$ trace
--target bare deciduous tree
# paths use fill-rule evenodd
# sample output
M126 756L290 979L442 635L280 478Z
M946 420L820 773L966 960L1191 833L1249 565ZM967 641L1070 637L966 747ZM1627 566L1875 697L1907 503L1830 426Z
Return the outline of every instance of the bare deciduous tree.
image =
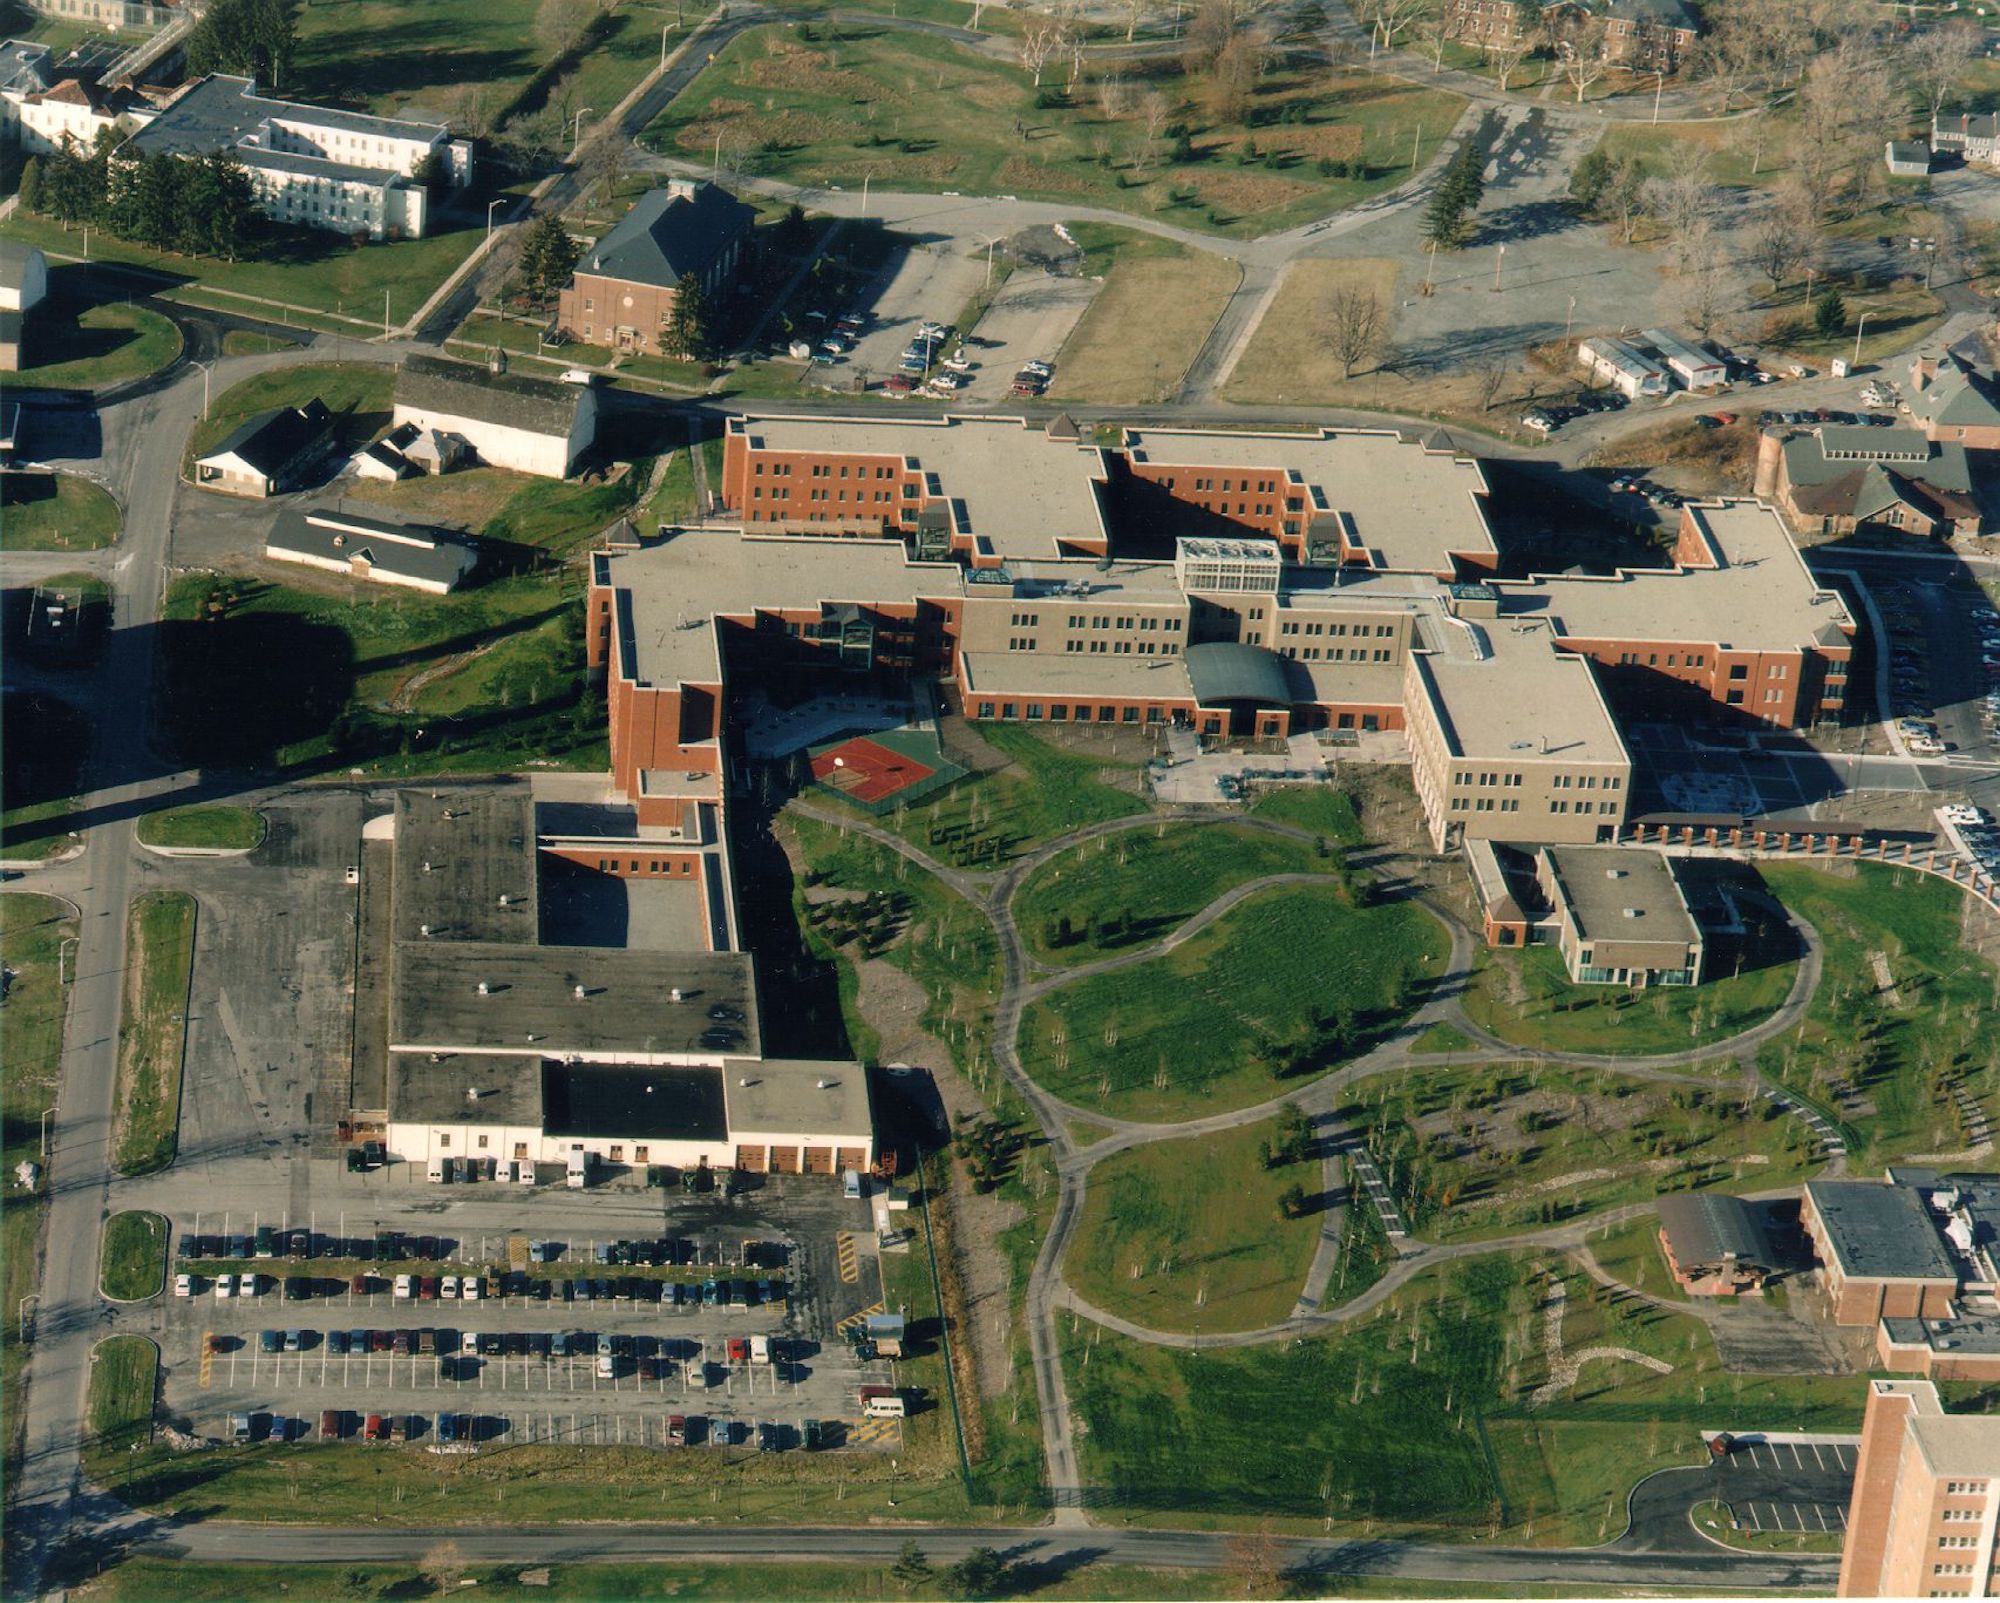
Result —
M1443 56L1447 47L1457 35L1457 26L1449 16L1428 12L1414 24L1414 35L1432 61L1434 75L1441 73Z
M1981 44L1980 32L1970 22L1952 21L1939 24L1903 42L1898 52L1899 60L1922 95L1927 110L1934 118L1951 92L1952 86L1979 52Z
M1095 81L1094 88L1096 104L1103 119L1107 121L1115 121L1125 113L1127 101L1127 85L1114 69Z
M1769 280L1774 293L1789 274L1806 264L1813 256L1817 227L1809 206L1798 184L1792 183L1779 190L1773 203L1749 230L1748 241L1751 259Z
M1127 43L1133 42L1138 28L1155 5L1155 0L1123 0L1126 23L1125 39Z
M454 1589L463 1578L467 1565L466 1554L455 1541L448 1539L434 1545L426 1551L421 1562L422 1574L442 1595Z
M1369 0L1362 17L1384 49L1394 48L1399 33L1412 26L1432 9L1432 0Z
M1586 17L1567 25L1557 43L1557 61L1564 78L1575 89L1577 102L1582 104L1589 88L1605 76L1611 64L1606 51L1607 27L1603 19Z
M1335 291L1328 304L1326 332L1327 343L1342 365L1344 379L1352 378L1355 365L1377 353L1382 335L1383 311L1380 299L1373 290L1360 285L1343 285Z
M1243 122L1256 77L1258 52L1247 37L1239 34L1214 58L1209 75L1211 111L1219 123L1232 124Z
M1512 77L1537 47L1539 40L1532 34L1524 31L1505 39L1485 42L1482 47L1486 64L1497 73L1499 87L1502 93L1507 92Z
M1023 66L1032 73L1035 88L1041 87L1046 65L1063 50L1066 39L1066 30L1062 23L1051 19L1039 19L1029 23L1024 29L1017 48Z
M1497 403L1500 391L1515 367L1510 354L1505 349L1489 352L1476 367L1476 379L1482 411L1491 411Z
M1241 0L1201 0L1186 30L1184 58L1192 71L1216 58L1236 37L1243 27L1245 15Z
M1687 241L1682 252L1681 276L1675 288L1674 300L1681 317L1705 340L1721 316L1723 299L1727 291L1726 258L1720 241L1705 217Z
M1286 1567L1282 1548L1269 1521L1254 1529L1234 1534L1225 1545L1223 1568L1235 1595L1252 1599L1277 1596L1284 1584Z
M556 60L571 55L583 41L591 21L587 0L543 0L536 19L536 30L541 40Z

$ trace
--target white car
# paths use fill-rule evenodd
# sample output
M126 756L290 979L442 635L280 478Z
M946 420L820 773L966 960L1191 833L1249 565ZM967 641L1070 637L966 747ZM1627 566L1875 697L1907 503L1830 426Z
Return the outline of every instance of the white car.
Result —
M440 1276L438 1295L440 1300L456 1300L459 1295L459 1286L458 1277L451 1275Z
M1052 378L1054 370L1053 365L1039 360L1033 360L1022 363L1021 371L1032 373L1044 378Z
M213 1295L218 1300L227 1300L235 1297L237 1289L237 1276L233 1273L225 1272L218 1275L214 1286Z
M187 1273L178 1273L175 1278L174 1293L176 1297L186 1298L193 1295L193 1280L191 1275Z
M959 347L942 365L950 371L962 374L969 373L974 365L965 347Z
M241 1274L239 1281L239 1294L246 1297L256 1297L265 1290L265 1277L255 1272Z
M1969 805L1947 805L1939 809L1939 815L1945 822L1961 826L1977 826L1986 822L1982 809Z
M413 1294L412 1276L406 1273L396 1275L393 1285L393 1299L398 1300L410 1300Z
M592 370L580 368L571 368L563 371L559 376L559 381L566 384L587 387L593 386L599 381L599 374Z
M460 1294L463 1301L479 1301L483 1293L479 1276L468 1275L461 1278L460 1285Z

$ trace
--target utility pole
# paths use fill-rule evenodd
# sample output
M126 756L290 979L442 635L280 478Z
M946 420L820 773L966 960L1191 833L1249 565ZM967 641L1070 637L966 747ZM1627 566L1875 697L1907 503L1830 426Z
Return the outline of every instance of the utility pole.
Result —
M1411 170L1414 174L1417 168L1420 152L1422 127L1419 123L1413 131L1413 149L1411 161Z
M1652 122L1657 125L1660 120L1661 103L1664 81L1664 73L1660 70L1655 70L1656 92L1652 118Z
M383 336L386 341L390 333L390 316L391 290L385 287L384 296Z
M1573 316L1577 298L1572 294L1568 298L1568 310L1566 318L1564 339L1566 346L1570 338L1573 324Z
M1850 372L1859 367L1863 331L1868 317L1873 314L1873 308L1860 313L1857 324L1853 358L1850 368Z
M1502 270L1504 266L1504 256L1506 247L1504 243L1497 246L1496 262L1493 289L1496 293L1500 291L1502 286Z

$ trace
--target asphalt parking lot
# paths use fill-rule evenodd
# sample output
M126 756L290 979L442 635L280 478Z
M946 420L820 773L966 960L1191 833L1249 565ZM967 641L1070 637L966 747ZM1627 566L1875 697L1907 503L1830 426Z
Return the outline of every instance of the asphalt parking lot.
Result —
M1660 1552L1713 1552L1711 1542L1697 1531L1689 1514L1699 1504L1719 1501L1745 1530L1836 1531L1845 1529L1845 1511L1851 1496L1856 1450L1854 1443L1828 1440L1776 1443L1740 1440L1729 1454L1708 1464L1658 1472L1640 1483L1630 1498L1631 1528L1617 1545L1628 1550Z
M1102 285L1099 279L1054 276L1035 268L1021 268L1006 281L972 333L973 382L966 394L985 402L1005 402L1013 376L1026 361L1035 360L1052 363Z
M460 1413L479 1423L472 1440L665 1445L669 1415L718 1422L754 1440L754 1424L779 1426L779 1446L802 1446L806 1420L824 1422L823 1447L895 1448L900 1422L862 1417L859 1388L894 1383L889 1361L861 1359L844 1332L882 1304L871 1211L824 1178L766 1176L736 1198L615 1183L576 1193L559 1184L525 1189L493 1182L434 1187L402 1164L358 1175L309 1159L321 1173L308 1214L230 1208L174 1216L176 1270L189 1259L192 1237L254 1235L259 1225L307 1231L314 1256L201 1261L189 1297L171 1296L157 1306L166 1406L193 1430L226 1439L231 1415L258 1416L254 1440L316 1438L322 1411L335 1410L350 1435L370 1413L422 1414ZM476 1269L495 1276L509 1267L550 1284L546 1299L518 1280L506 1296L418 1298L424 1280ZM770 1282L768 1300L717 1306L699 1301L701 1281L716 1278ZM664 1240L678 1266L606 1263L613 1240ZM213 1281L224 1272L258 1275L261 1294L217 1299ZM688 1285L689 1302L638 1297L646 1282ZM379 1231L403 1235L394 1257L360 1261ZM528 1242L549 1242L560 1255L547 1265L527 1259ZM597 1337L616 1338L610 1374L600 1369ZM286 1296L287 1277L309 1281L311 1296ZM414 1275L411 1297L394 1296L397 1275ZM277 1332L278 1352L264 1351L263 1332ZM692 1425L690 1443L715 1437ZM573 1351L553 1352L558 1332Z
M952 324L982 284L987 271L983 253L968 255L963 242L946 237L931 244L912 247L891 258L871 288L858 297L852 309L869 315L857 345L828 375L837 378L863 369L875 383L899 370L901 354L925 319Z

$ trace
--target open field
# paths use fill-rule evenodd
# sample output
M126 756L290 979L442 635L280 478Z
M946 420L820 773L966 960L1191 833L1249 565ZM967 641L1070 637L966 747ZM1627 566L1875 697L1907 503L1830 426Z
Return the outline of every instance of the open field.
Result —
M1057 355L1051 397L1111 404L1147 404L1166 400L1174 393L1241 279L1240 269L1220 257L1161 240L1092 225L1076 225L1072 230L1083 244L1091 234L1122 237L1115 250L1100 253L1116 257L1104 284Z
M1322 835L1344 846L1361 845L1365 838L1361 820L1353 797L1346 791L1323 784L1287 784L1274 787L1255 799L1249 810L1252 814Z
M876 821L929 852L961 865L998 866L1045 840L1097 822L1144 812L1145 804L1137 794L1104 782L1100 773L1129 773L1137 764L1064 750L1020 725L988 723L978 726L979 739L1010 760L1006 767L970 776L919 805L898 809ZM837 798L815 796L815 802L838 808Z
M1656 1216L1647 1215L1610 1227L1590 1240L1590 1251L1600 1268L1617 1280L1651 1296L1682 1302L1690 1300L1667 1266L1659 1242L1659 1222Z
M95 304L55 297L63 281L60 268L51 262L52 296L46 311L37 314L28 337L27 354L32 360L9 379L23 386L101 390L156 371L172 361L182 349L179 331L166 317L145 307L116 302ZM9 233L22 218L18 211L8 226Z
M1044 1087L1069 1102L1132 1118L1173 1119L1249 1104L1280 1093L1289 1077L1304 1076L1360 1052L1377 1033L1406 1015L1445 965L1450 942L1429 915L1409 902L1356 908L1337 886L1269 889L1250 898L1166 956L1086 978L1029 1006L1019 1046L1025 1069Z
M386 428L392 415L393 368L375 363L313 363L271 370L246 379L213 398L206 418L198 421L190 438L183 466L184 475L192 478L194 462L255 414L274 407L306 405L316 397L334 414L336 432L343 450L351 452Z
M1386 329L1394 304L1399 263L1382 257L1330 260L1304 259L1289 264L1277 293L1229 377L1223 393L1228 400L1241 403L1313 404L1327 401L1354 381L1342 371L1342 361L1328 338L1335 298L1345 292L1373 296ZM1371 354L1354 363L1356 375L1366 375L1377 363Z
M1080 844L1041 866L1019 890L1013 905L1029 955L1055 965L1084 963L1160 939L1233 886L1265 876L1289 873L1339 873L1343 864L1330 851L1323 856L1305 842L1236 826L1171 825L1163 822L1150 831L1137 829Z
M38 475L6 474L0 498L0 551L86 551L100 549L116 541L123 521L118 506L110 494L92 482L71 474Z
M212 805L179 807L144 815L136 829L141 844L159 847L238 850L254 849L264 836L264 821L255 810L238 806Z
M1151 1328L1183 1331L1257 1329L1291 1313L1313 1256L1321 1221L1314 1211L1289 1219L1280 1216L1279 1196L1292 1183L1318 1193L1319 1163L1309 1158L1267 1170L1260 1162L1259 1145L1276 1141L1277 1121L1268 1120L1210 1137L1150 1143L1113 1156L1091 1170L1082 1221L1063 1268L1068 1283L1097 1306Z
M161 726L186 759L208 764L273 766L306 773L335 765L379 764L386 771L486 768L570 761L591 767L602 749L602 718L583 684L581 613L573 585L531 575L497 580L445 598L399 593L345 580L307 590L197 572L177 578L170 587L161 626ZM291 677L276 682L260 667L278 659L295 664Z
M59 1083L66 993L58 981L64 946L77 936L77 921L68 905L51 897L23 893L0 896L0 959L11 977L0 1010L0 1032L7 1048L0 1056L0 1129L5 1129L0 1164L10 1176L21 1162L41 1162L42 1115L54 1106ZM18 1446L21 1415L19 1393L28 1353L18 1326L24 1300L39 1287L39 1239L45 1206L45 1177L32 1193L10 1184L0 1205L0 1362L0 1417L6 1421L5 1458L10 1469Z
M589 107L607 113L659 60L662 28L680 17L690 26L710 9L709 0L694 0L686 6L631 0L595 21L566 61L554 61L552 41L537 23L548 9L537 0L428 0L424 30L407 29L403 8L388 0L322 0L300 12L298 53L287 93L311 101L363 108L379 114L479 122L493 126L549 107L570 116Z
M643 476L645 463L636 463L616 482L586 483L574 480L559 482L489 466L476 466L439 477L423 476L394 483L370 482L363 494L392 517L468 528L488 541L516 547L529 547L565 558L590 545L604 529L630 510Z
M128 979L119 1043L118 1123L112 1152L116 1168L127 1175L151 1172L171 1164L177 1147L188 990L194 949L196 909L193 897L179 891L148 891L133 900L128 917Z
M1615 986L1571 984L1555 946L1480 951L1462 1003L1471 1022L1511 1043L1543 1049L1645 1055L1697 1050L1763 1022L1783 1004L1797 977L1796 941L1786 927L1762 909L1750 905L1745 914L1763 920L1743 938L1709 942L1702 985L1638 990Z
M1771 889L1818 928L1826 950L1824 976L1803 1024L1759 1053L1759 1069L1823 1106L1856 1134L1849 1161L1861 1172L1874 1171L1901 1154L1957 1151L1964 1144L1945 1085L1956 1079L1991 1110L2000 1087L2000 1044L1991 1027L1999 978L1993 966L1960 944L1965 893L1933 877L1871 864L1856 865L1853 875L1773 863L1762 870ZM1894 985L1885 991L1875 969L1877 953Z
M1464 108L1460 97L1383 76L1309 73L1286 64L1256 80L1238 121L1219 121L1193 100L1197 87L1173 63L1149 62L1145 82L1069 96L1047 71L1039 88L1028 71L948 40L842 24L839 37L768 27L740 36L645 135L654 149L683 153L710 151L718 136L749 151L748 168L761 176L856 185L872 170L877 188L920 190L944 188L1109 206L1235 236L1252 236L1334 213L1408 177L1412 151L1434 150ZM1153 89L1165 97L1173 123L1188 135L1178 150L1162 124L1149 144L1141 101Z
M479 221L467 213L438 224L445 230L426 238L355 246L339 235L303 229L273 230L256 254L233 262L155 250L92 231L90 260L139 266L177 282L166 294L232 310L266 315L274 308L298 307L351 324L350 333L381 328L386 294L392 323L407 319L482 239ZM83 250L80 232L66 232L59 223L17 212L0 227L0 234L43 248L54 267L59 258L79 258ZM245 305L242 296L271 303L271 307Z
M87 1422L92 1440L88 1453L98 1454L122 1453L150 1437L159 1366L159 1351L150 1339L138 1335L110 1336L92 1349Z
M102 1249L101 1287L106 1297L130 1302L159 1295L163 1289L168 1235L167 1221L159 1214L139 1209L116 1213L106 1221Z
M1437 1531L1513 1542L1589 1545L1617 1534L1606 1522L1633 1483L1656 1467L1700 1461L1700 1430L1721 1408L1738 1428L1856 1429L1861 1399L1851 1377L1746 1377L1723 1371L1705 1327L1695 1320L1601 1292L1568 1269L1564 1347L1625 1346L1675 1366L1664 1376L1615 1359L1587 1364L1572 1390L1531 1408L1527 1396L1550 1378L1541 1313L1549 1261L1493 1255L1443 1267L1402 1286L1372 1317L1327 1336L1274 1346L1192 1353L1140 1346L1088 1325L1063 1329L1071 1399L1086 1427L1078 1434L1086 1481L1141 1522L1226 1528L1274 1517L1280 1528L1318 1533L1329 1518L1341 1530L1384 1537Z
M1761 1098L1746 1108L1739 1089L1648 1085L1608 1072L1522 1064L1432 1069L1361 1084L1341 1118L1360 1129L1391 1181L1414 1233L1445 1242L1509 1233L1587 1217L1614 1207L1651 1201L1658 1194L1708 1187L1766 1189L1796 1182L1813 1171L1808 1133Z

